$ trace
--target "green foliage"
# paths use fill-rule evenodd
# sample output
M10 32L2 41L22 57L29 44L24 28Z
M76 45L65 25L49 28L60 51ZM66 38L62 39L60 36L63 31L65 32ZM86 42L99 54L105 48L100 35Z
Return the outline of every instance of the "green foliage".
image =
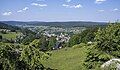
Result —
M97 48L107 53L110 53L110 55L112 51L120 51L120 45L119 47L120 43L120 24L119 23L117 24L111 24L107 26L107 27L103 29L99 29L97 33L96 34L95 41L96 39L97 44L96 48Z
M32 41L29 45L33 46L41 50L42 51L46 51L51 50L54 45L55 45L56 41L56 37L53 37L47 38L44 36L39 39L36 39Z
M80 43L85 43L90 42L88 41L94 42L95 32L97 32L98 28L99 27L94 27L92 28L88 28L81 33L80 34Z
M68 44L70 44L67 46L71 47L75 45L81 43L79 42L80 36L80 34L75 34L77 35L73 35L70 39Z
M32 31L26 28L22 28L21 31L24 35L35 35L35 32Z
M42 70L46 68L41 64L41 60L46 59L44 58L48 58L48 55L40 51L39 49L32 46L26 46L16 45L10 44L0 43L0 66L2 70Z
M48 41L46 37L44 36L43 35L40 39L40 47L41 51L45 51L48 50Z
M56 37L51 37L49 41L48 46L49 50L51 50L55 45L56 41Z
M84 43L88 43L90 41L94 42L95 32L97 32L98 28L99 27L94 27L96 28L88 28L79 34L76 34L71 37L69 41L68 46L71 47L77 44Z
M40 48L41 43L39 39L36 39L34 40L28 45L33 46L37 48Z
M6 44L0 43L1 47L0 45L0 64L3 70L13 70L17 69L20 70L21 69L21 66L20 69L19 68L18 66L20 65L23 66L21 65L25 66L24 62L23 64L22 61L19 61L20 51L19 52L19 47L15 46L11 44ZM23 67L23 69L24 69L24 68Z
M120 24L111 24L109 25L105 28L99 29L97 33L96 32L95 40L96 42L92 48L88 49L89 51L87 53L87 57L86 57L84 65L87 67L85 68L92 69L100 68L100 65L109 60L112 58L119 58L120 56Z
M30 34L26 36L25 39L23 39L22 43L25 45L27 45L31 43L35 38L36 37L32 34Z
M23 49L22 53L21 51L20 61L24 61L29 67L30 70L43 69L44 69L44 68L41 63L41 59L43 58L43 55L46 55L38 49L34 48L36 47L29 46L25 46Z
M91 69L101 68L100 67L100 65L104 63L104 62L109 60L110 59L114 57L114 56L108 54L104 52L98 50L94 48L96 46L92 46L92 48L88 49L87 54L87 58L86 56L85 63L84 64L86 68Z
M79 48L87 46L85 43L79 43L81 44L74 45L73 48Z

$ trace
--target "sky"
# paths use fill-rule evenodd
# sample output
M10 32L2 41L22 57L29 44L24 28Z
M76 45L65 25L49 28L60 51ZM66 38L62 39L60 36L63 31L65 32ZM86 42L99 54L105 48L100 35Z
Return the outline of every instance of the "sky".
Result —
M0 0L0 21L103 21L114 21L120 19L120 0Z

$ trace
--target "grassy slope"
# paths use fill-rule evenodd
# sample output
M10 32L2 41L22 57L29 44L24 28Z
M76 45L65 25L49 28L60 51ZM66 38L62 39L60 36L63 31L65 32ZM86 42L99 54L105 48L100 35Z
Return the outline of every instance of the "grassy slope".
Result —
M86 56L86 53L85 52L87 51L87 47L83 47L81 48L67 48L67 50L64 49L58 50L52 52L52 56L48 59L44 61L43 60L43 65L47 67L48 67L60 70L85 70L82 64Z
M9 32L8 34L4 34L0 33L1 36L2 34L3 38L12 39L10 38L15 39L16 37L16 36L20 35L20 32L15 33L17 32Z

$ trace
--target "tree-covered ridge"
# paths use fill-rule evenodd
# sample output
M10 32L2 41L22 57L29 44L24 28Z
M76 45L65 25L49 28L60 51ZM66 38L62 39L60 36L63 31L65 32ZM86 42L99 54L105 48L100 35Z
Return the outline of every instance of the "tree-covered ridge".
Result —
M29 22L15 21L4 21L2 22L10 25L24 25L22 26L27 25L40 26L47 26L60 27L66 27L64 28L69 27L92 27L101 26L105 26L108 24L105 22L98 22L84 21L70 21L66 22L68 21L64 22L66 21L60 22L45 22L33 21Z
M9 25L2 22L0 22L0 29L5 29L15 31L15 30L19 30L21 28L18 27Z

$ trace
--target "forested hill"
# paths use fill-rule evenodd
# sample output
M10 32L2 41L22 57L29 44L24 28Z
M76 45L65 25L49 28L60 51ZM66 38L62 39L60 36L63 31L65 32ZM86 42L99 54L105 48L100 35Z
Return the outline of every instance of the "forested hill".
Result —
M15 26L9 25L2 22L0 22L0 29L4 29L13 30L18 30L21 29Z
M14 21L1 21L7 24L14 25L32 25L39 26L37 25L50 26L62 26L67 27L71 27L75 26L73 27L79 26L84 27L82 26L86 27L97 26L104 26L108 24L105 22L96 22L82 21L75 21L61 22L46 22L34 21L28 22Z

